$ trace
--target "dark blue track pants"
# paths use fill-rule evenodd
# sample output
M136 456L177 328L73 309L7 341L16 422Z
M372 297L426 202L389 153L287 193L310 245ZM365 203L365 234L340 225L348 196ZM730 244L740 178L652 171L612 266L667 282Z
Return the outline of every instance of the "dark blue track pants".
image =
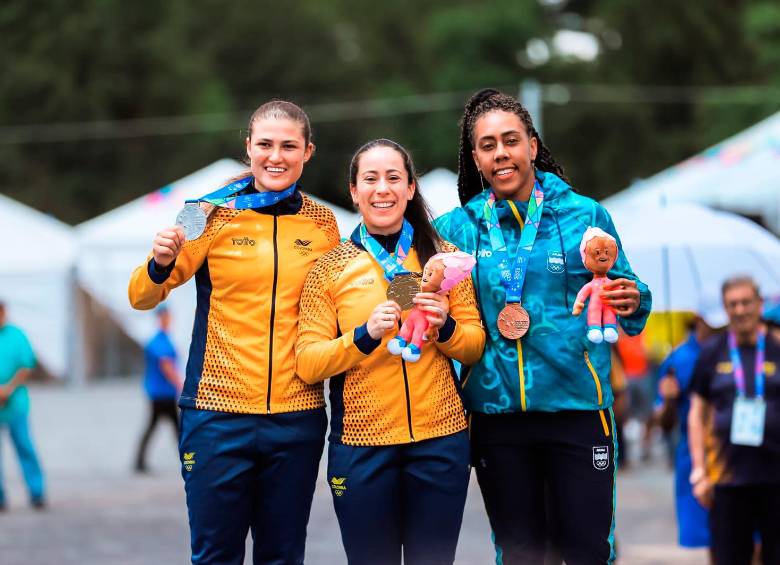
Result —
M184 408L181 420L180 452L191 531L192 563L199 565L243 565L247 532L251 529L254 542L253 564L290 565L304 563L306 531L324 441L327 419L325 409L270 415L233 414Z
M453 563L462 520L470 473L468 435L464 431L452 435L401 445L369 447L358 447L334 443L329 446L328 479L349 565L400 565L402 552L405 565L449 565Z

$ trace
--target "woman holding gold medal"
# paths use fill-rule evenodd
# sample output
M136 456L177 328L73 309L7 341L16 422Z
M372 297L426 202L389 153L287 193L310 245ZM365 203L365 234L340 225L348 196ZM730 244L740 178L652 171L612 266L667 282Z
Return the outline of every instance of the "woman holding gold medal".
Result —
M529 113L515 99L488 88L475 94L467 103L461 126L458 187L462 206L434 222L441 236L478 259L472 274L487 333L485 356L463 374L464 403L470 412L472 457L495 539L496 551L505 564L544 562L546 540L553 540L567 565L613 562L614 558L615 449L609 344L589 342L587 320L572 315L578 290L593 277L584 266L579 248L586 228L599 227L618 240L609 214L593 200L575 193L533 127ZM652 301L647 287L636 278L621 250L601 299L613 308L623 329L632 336L642 331ZM549 522L555 531L545 531Z
M294 351L300 295L306 275L316 259L337 245L339 236L334 214L301 193L298 181L314 149L308 117L297 105L282 101L270 101L257 109L250 120L245 149L252 169L235 182L184 206L175 225L156 234L150 259L133 273L128 291L132 306L149 310L165 299L170 291L195 276L197 293L196 315L180 405L182 409L180 448L190 524L193 563L243 564L248 529L254 538L253 559L254 564L303 564L307 524L327 425L322 383L306 383L296 375Z
M318 260L307 278L302 295L297 350L298 374L312 385L330 377L331 424L327 475L349 564L399 565L402 559L408 565L453 563L469 479L469 448L464 411L450 358L469 365L480 357L485 339L468 270L447 295L420 291L419 274L428 260L442 252L453 252L455 247L441 240L431 226L409 153L394 141L380 139L362 146L351 161L349 180L351 196L363 219L350 238ZM413 304L425 312L431 331L428 342L405 356L394 355L388 347Z

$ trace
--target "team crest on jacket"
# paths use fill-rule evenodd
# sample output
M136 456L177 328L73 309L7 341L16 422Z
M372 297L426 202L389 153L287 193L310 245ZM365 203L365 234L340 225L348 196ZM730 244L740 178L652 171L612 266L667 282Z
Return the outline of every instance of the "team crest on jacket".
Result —
M565 262L564 257L562 252L556 251L548 250L547 267L548 271L555 273L560 273L564 272L565 268Z
M608 468L609 464L609 448L606 446L592 446L593 458L593 465L595 469L600 470L604 470Z

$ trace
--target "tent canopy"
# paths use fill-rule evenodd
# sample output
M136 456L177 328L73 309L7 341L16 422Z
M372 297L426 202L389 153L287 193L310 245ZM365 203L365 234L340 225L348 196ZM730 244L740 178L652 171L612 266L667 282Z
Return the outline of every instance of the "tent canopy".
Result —
M0 194L0 237L4 243L0 258L0 274L36 273L45 273L54 270L70 270L75 254L75 236L72 227L36 210Z
M780 239L751 221L733 213L714 210L696 204L679 203L668 206L645 206L641 208L623 208L613 211L612 217L626 255L638 277L648 285L653 293L653 310L658 311L698 311L707 304L720 304L720 286L726 278L736 275L750 275L756 280L765 295L772 296L780 294Z
M4 243L0 252L0 297L7 305L9 322L19 326L27 333L40 363L54 376L63 377L68 371L71 347L70 337L72 333L73 265L76 247L75 235L72 227L7 197L0 195L0 236Z
M420 187L421 193L430 207L433 219L436 218L460 206L460 203L457 190L457 174L445 168L437 168L426 174L420 178Z
M780 234L780 111L750 128L679 164L641 181L603 201L604 205L611 209L677 202L693 202L742 214L762 217L768 227Z

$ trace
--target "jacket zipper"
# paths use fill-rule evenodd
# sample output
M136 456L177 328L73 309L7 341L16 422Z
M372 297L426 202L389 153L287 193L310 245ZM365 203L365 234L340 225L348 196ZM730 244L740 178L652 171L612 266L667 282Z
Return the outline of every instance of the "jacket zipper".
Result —
M523 356L521 340L518 338L516 342L518 357L519 383L520 389L520 393L521 411L523 412L527 411L526 395L525 384L525 378L523 362Z
M604 411L601 407L603 400L601 385L597 374L590 360L590 358L587 349L584 353L584 359L589 370L593 378L596 388L598 405L599 407L599 413L604 433L606 437L609 437L609 428Z
M269 350L268 373L267 402L267 413L271 414L271 397L272 381L273 359L273 341L274 335L275 305L276 293L278 278L278 256L277 233L277 216L273 215L273 220L274 224L273 233L274 263L274 274L272 286L271 311L270 316L270 329Z
M409 434L412 442L416 441L415 440L412 427L411 404L410 400L409 385L407 372L405 360L401 359L404 380L406 399L407 417Z

